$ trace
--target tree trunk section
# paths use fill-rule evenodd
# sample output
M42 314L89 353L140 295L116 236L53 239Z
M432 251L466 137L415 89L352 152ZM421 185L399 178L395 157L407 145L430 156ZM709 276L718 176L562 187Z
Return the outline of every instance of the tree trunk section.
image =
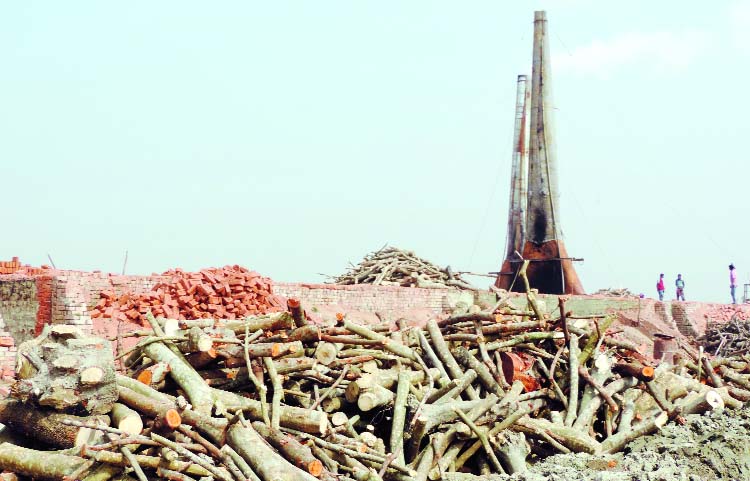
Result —
M0 401L0 422L4 423L12 430L23 434L31 438L57 448L69 448L94 443L101 438L101 432L88 428L84 428L65 425L60 421L70 419L82 422L99 422L104 425L109 425L109 418L103 415L88 417L81 417L42 409L32 405L15 402L11 400Z

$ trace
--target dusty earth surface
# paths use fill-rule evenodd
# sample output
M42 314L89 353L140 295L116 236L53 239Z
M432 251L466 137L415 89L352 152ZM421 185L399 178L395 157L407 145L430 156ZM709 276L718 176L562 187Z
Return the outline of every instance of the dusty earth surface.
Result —
M555 455L533 466L525 473L512 476L495 475L480 479L496 481L559 481L564 480L587 481L706 481L721 480L744 481L750 480L750 406L739 410L715 411L709 414L687 416L685 425L670 423L658 433L634 441L622 452L614 455L598 456L579 454Z

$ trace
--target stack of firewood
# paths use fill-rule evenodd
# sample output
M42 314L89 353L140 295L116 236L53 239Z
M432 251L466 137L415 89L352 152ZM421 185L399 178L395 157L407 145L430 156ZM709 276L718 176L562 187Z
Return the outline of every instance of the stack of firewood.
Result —
M719 356L732 356L750 352L750 321L735 317L726 322L712 322L708 324L706 331L701 341L707 352Z
M450 267L441 268L417 256L413 252L399 249L394 247L384 247L384 248L369 254L357 265L352 267L345 273L333 279L334 283L343 285L364 284L410 287L476 289L461 278L459 274L452 272Z
M626 288L605 288L597 291L592 295L598 295L612 297L635 297L636 295Z
M542 308L533 291L527 293L528 307L519 310L500 298L495 306L428 322L424 328L402 326L392 333L384 326L365 326L343 317L338 325L326 327L309 324L298 302L289 300L288 311L238 320L178 320L147 317L151 328L129 334L141 338L136 346L115 356L122 372L110 380L107 366L94 384L79 385L85 368L92 366L86 350L63 351L46 340L19 347L23 370L1 422L25 412L23 433L40 438L38 427L66 429L67 435L41 439L60 452L48 453L7 443L0 444L0 468L41 479L104 481L111 479L222 480L435 480L457 472L480 474L525 471L530 453L538 457L567 452L610 453L621 450L627 443L685 415L721 408L737 408L750 398L750 358L712 360L686 346L673 364L654 366L630 343L609 330L613 316L578 317L567 311L562 297L552 316ZM40 405L42 394L68 389L68 404ZM69 347L97 345L63 333L59 335ZM56 381L61 372L73 375L69 384ZM100 400L92 412L84 398ZM118 399L103 395L114 385ZM86 389L102 389L98 396Z

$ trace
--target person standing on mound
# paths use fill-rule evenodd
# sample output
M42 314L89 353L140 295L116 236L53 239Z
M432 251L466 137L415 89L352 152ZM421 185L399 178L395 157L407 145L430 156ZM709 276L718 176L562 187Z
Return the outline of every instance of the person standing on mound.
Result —
M677 278L675 282L676 290L676 296L677 300L680 300L685 301L684 293L685 283L683 279L681 274L678 274Z
M660 302L664 300L665 286L664 278L664 275L663 272L660 276L656 286Z

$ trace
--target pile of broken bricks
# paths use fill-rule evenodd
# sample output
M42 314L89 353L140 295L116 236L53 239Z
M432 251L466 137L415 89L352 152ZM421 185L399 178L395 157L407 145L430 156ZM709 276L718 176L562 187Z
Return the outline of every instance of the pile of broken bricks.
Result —
M198 272L185 272L180 269L171 270L164 273L168 280L158 284L149 292L140 294L132 293L117 294L113 291L104 291L91 312L91 317L146 324L145 314L149 312L158 317L173 318L178 320L207 318L228 319L235 319L283 309L282 302L272 294L272 285L271 280L243 267L237 265L205 269Z

